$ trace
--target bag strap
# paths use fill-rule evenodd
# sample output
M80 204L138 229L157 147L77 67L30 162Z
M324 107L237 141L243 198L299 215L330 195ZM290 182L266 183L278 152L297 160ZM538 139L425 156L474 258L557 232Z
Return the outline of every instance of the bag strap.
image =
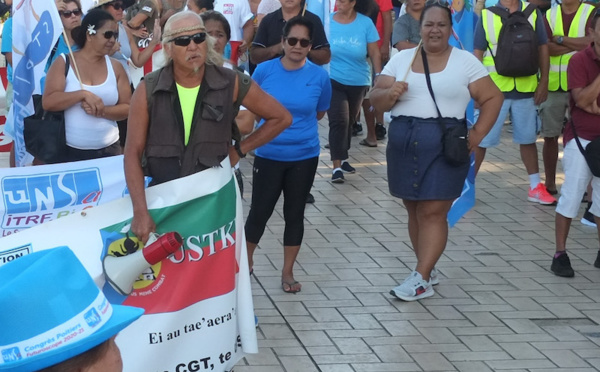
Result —
M67 53L67 55L65 55L65 78L67 77L70 67L70 57Z
M523 11L524 16L528 19L531 15L536 10L536 6L532 5L534 4L529 3Z
M428 63L426 53L422 47L421 52L424 70L427 84L429 92L434 102L438 115L438 122L441 128L443 133L445 132L446 128L445 124L443 123L442 116L436 101L432 87Z
M585 157L585 150L580 141L575 128L573 117L571 115L571 119L570 122L573 130L574 138L579 149L583 156L584 155Z

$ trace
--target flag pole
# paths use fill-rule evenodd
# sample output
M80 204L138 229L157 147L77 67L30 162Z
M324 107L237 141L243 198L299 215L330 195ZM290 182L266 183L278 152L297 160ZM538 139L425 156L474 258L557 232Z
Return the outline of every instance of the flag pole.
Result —
M422 46L422 40L420 40L417 46L414 54L407 69L402 81L406 81L408 75L411 70L413 64L419 51Z
M67 45L69 52L69 56L70 54L72 61L73 59L73 64L78 80L80 84L81 89L84 90L84 89L80 75L74 56L72 49L69 43L69 40L66 33L65 29L63 27L62 33L64 37L65 43Z

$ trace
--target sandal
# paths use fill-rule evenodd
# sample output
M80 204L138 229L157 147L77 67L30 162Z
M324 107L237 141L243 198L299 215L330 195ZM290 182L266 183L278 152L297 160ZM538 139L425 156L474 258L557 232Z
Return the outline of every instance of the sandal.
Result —
M290 293L294 294L299 292L301 291L301 287L296 290L293 290L292 287L296 285L301 284L297 281L289 282L282 281L282 290L286 293ZM285 288L286 284L288 287L288 289Z
M377 143L373 144L371 144L365 139L364 139L360 141L359 144L360 145L368 147L376 147L378 146Z

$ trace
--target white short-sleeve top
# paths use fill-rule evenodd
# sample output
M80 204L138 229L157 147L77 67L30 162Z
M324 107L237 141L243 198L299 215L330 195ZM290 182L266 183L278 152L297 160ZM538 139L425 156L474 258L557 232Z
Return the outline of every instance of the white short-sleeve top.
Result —
M460 119L464 119L466 108L471 98L468 85L488 75L487 71L479 60L469 52L452 47L451 53L445 69L440 72L431 74L431 83L438 106L443 117L450 117ZM408 88L391 110L391 116L410 116L424 118L434 118L438 117L434 102L429 92L424 73L417 73L411 70L406 79ZM395 77L397 81L402 81L408 69L416 48L403 50L393 56L384 68L381 74ZM416 58L421 58L420 51Z

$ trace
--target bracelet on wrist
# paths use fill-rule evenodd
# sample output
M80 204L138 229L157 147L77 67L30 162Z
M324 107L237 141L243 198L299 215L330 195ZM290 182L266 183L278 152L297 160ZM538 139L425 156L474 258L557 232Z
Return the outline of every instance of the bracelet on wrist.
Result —
M242 152L240 147L240 143L236 141L234 145L234 148L236 152L240 158L245 158L246 156L246 154Z

